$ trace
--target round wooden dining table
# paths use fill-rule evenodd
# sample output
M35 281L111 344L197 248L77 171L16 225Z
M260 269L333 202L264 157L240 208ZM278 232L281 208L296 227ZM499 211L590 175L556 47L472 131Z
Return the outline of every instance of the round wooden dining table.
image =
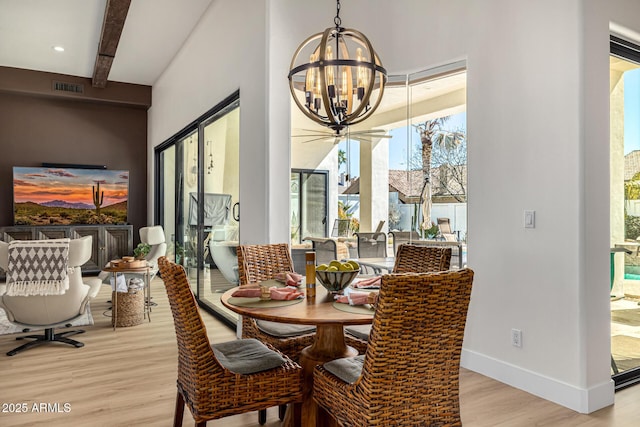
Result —
M229 303L229 299L237 288L233 288L225 292L221 297L221 301L224 306L241 315L258 319L284 323L317 326L314 343L302 351L299 362L303 369L304 377L304 396L302 404L288 405L284 426L292 426L296 425L295 419L299 414L301 418L301 425L305 427L333 426L337 425L333 419L315 403L312 397L313 383L313 373L315 366L339 358L357 356L357 350L345 344L343 325L362 325L372 323L374 311L370 313L358 313L343 311L334 307L334 296L326 291L324 287L318 284L315 297L305 297L303 301L295 304L278 307L251 307L239 306Z

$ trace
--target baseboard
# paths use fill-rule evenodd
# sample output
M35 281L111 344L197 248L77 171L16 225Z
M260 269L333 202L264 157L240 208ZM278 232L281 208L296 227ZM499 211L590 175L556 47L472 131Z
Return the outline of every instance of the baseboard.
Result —
M555 403L580 413L589 413L614 404L614 381L610 380L589 389L583 389L558 381L487 356L479 353L463 349L461 363L462 367L486 376L544 399Z

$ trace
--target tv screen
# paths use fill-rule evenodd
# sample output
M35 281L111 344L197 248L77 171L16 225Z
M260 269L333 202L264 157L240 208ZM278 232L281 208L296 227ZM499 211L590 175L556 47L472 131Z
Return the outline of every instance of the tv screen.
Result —
M14 225L58 225L81 224L123 224L127 222L127 211L129 171L116 170L43 167L13 167Z

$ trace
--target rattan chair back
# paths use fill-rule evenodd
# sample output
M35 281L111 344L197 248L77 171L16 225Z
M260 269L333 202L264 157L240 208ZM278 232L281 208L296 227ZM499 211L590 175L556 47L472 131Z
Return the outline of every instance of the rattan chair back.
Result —
M263 409L294 401L299 401L301 397L301 367L287 358L285 364L278 368L247 375L236 374L225 369L216 358L210 344L205 325L200 314L183 267L170 261L164 256L158 260L159 269L164 282L174 321L178 348L178 377L177 381L178 393L174 426L182 424L182 411L186 402L197 424L204 425L207 420Z
M448 247L432 247L419 245L403 244L399 246L395 260L393 273L417 273L445 271L450 269L452 250Z
M237 247L240 286L274 278L277 273L288 271L293 271L293 262L289 250L288 244L283 243L279 244L243 245ZM243 315L242 320L242 338L255 338L271 345L294 360L298 360L302 350L313 343L315 334L314 332L300 334L288 337L273 336L262 331L258 326L255 319Z
M249 245L240 245L237 249L239 276L239 281L240 285L273 279L277 273L289 271L294 271L293 263L288 244L283 243L277 244Z
M353 385L346 384L319 365L316 369L314 383L314 397L319 404L327 409L341 425L358 426L384 425L405 426L461 426L459 399L459 380L460 358L474 272L469 269L437 273L405 274L392 274L383 276L368 346L361 375Z
M195 299L188 282L186 274L182 266L172 263L165 257L159 259L159 265L162 278L164 282L174 321L179 354L178 363L178 386L185 394L187 402L198 402L205 398L201 393L199 380L202 372L206 372L212 369L216 370L222 369L217 362L209 342L207 331L198 309Z

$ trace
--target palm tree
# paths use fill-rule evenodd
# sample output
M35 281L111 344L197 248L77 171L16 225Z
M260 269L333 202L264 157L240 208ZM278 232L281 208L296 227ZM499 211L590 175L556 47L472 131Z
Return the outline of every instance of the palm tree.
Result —
M430 177L432 152L434 143L446 148L451 148L456 146L464 139L465 135L461 132L451 132L443 130L443 125L450 118L447 116L425 121L424 123L415 126L420 136L421 146L423 181L420 203L423 204L423 221L420 228L424 230L432 226L430 215L431 207L431 198Z
M341 165L346 163L347 161L346 153L344 150L340 149L338 151L338 166L342 166Z

